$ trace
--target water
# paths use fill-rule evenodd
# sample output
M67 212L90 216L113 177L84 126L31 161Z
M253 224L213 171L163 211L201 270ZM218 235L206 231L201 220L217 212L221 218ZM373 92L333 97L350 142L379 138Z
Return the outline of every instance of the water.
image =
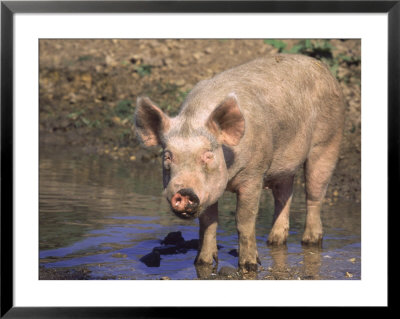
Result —
M181 231L185 240L198 239L198 221L182 221L170 212L165 200L161 195L162 189L161 168L159 164L118 161L92 155L84 155L75 151L51 150L40 151L39 260L41 268L73 272L84 268L90 279L159 279L166 276L172 279L195 279L199 277L193 264L196 254L195 250L173 255L162 255L160 267L148 267L138 259L152 251L169 232ZM361 279L361 225L360 204L340 200L323 206L324 243L322 249L304 249L300 244L305 218L304 190L297 184L291 210L290 233L286 248L274 249L266 247L266 239L271 227L273 211L273 199L269 191L263 191L257 225L257 244L262 267L256 278L275 279ZM226 193L219 203L219 227L217 235L219 250L219 266L237 267L237 258L228 252L237 248L237 237L234 214L236 203L234 194Z

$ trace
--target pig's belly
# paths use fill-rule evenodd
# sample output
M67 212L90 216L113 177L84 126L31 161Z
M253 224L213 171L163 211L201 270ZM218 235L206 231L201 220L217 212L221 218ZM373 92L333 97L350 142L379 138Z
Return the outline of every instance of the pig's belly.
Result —
M269 169L265 172L264 177L264 186L269 187L273 183L279 182L279 178L280 179L288 177L295 175L297 171L304 163L307 157L302 154L295 158L288 158L282 157L278 159L272 161Z

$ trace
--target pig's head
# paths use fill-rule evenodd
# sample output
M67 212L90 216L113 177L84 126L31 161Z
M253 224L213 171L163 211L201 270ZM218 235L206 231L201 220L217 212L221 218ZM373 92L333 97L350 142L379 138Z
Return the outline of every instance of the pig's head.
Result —
M240 141L245 131L245 122L235 95L230 94L218 104L211 114L199 115L200 119L195 119L195 114L188 112L181 112L176 118L171 118L164 114L149 98L138 98L135 120L137 134L145 146L161 145L163 149L163 177L164 193L174 213L181 218L188 219L199 216L205 208L215 203L225 190L228 182L228 174L226 160L224 155L223 146L236 146ZM204 122L204 125L197 125Z

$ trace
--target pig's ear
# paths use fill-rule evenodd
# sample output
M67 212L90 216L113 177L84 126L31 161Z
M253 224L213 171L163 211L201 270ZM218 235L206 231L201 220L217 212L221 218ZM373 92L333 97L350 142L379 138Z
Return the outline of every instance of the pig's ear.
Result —
M206 126L217 138L221 143L229 146L233 146L238 145L240 141L244 134L245 128L245 121L242 113L239 107L239 103L235 94L229 94L226 98L212 113L209 117L207 121Z
M135 114L135 121L136 131L139 137L142 141L145 146L150 146L161 145L163 141L161 141L163 133L168 129L170 125L170 121L169 117L162 112L149 98L145 97L139 97L137 100L137 106Z

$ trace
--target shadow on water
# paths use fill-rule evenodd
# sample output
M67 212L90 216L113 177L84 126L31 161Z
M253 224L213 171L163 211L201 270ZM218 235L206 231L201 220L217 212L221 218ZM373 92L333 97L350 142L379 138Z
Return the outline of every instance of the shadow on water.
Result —
M196 279L200 272L192 265L197 252L192 248L177 254L162 254L159 267L148 267L139 259L161 244L162 239L170 232L180 231L186 241L198 238L198 222L180 220L171 213L162 195L161 168L159 164L114 161L103 157L85 155L75 152L58 150L50 152L40 151L39 235L39 260L41 268L40 279L72 279L63 275L52 277L46 276L46 271L58 271L62 274L85 270L85 279L158 279L165 277L172 279ZM262 266L256 277L260 279L361 279L361 226L360 205L339 200L323 207L324 241L322 249L302 248L300 242L305 220L304 191L299 184L296 190L292 206L290 234L286 248L267 248L266 243L267 235L272 225L273 203L271 193L263 192L257 226L257 243ZM226 193L219 204L220 211L218 237L220 275L228 269L234 269L237 265L237 237L234 213L236 202L234 194ZM223 279L236 278L231 270ZM218 279L222 277L213 275Z

